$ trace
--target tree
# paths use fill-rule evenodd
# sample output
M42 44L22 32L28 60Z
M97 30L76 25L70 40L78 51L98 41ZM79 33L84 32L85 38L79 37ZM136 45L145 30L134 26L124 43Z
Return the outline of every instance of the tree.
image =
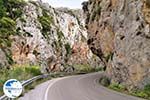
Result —
M8 13L8 16L12 18L13 19L15 19L21 16L22 14L22 7L26 4L24 0L4 0L4 6L8 9L6 9Z
M16 26L15 20L14 22L12 19L5 17L4 17L0 19L0 28L1 26L0 31L0 38L2 39L6 38L5 39L7 38L8 40L9 35L12 35L16 33L15 30L16 32L15 28L16 29L15 25Z
M0 0L0 18L3 18L1 17L6 16L6 8L5 8L3 0Z

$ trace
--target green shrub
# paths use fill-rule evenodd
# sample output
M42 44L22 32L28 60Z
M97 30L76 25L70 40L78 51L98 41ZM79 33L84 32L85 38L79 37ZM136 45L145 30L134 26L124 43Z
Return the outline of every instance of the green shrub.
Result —
M106 57L105 55L105 60L108 62L110 58L112 61L113 57L113 53L109 53Z
M148 98L148 93L147 95L144 91L140 90L136 90L138 91L133 91L130 93L131 95L143 98Z
M2 17L4 18L0 19L0 27L5 28L10 28L11 30L14 29L16 24L15 21L8 17Z
M53 18L50 16L40 16L42 17L38 17L38 19L42 26L42 35L46 38L48 39L49 37L48 38L48 33L51 29L51 25L53 21Z
M111 83L109 87L110 88L117 91L125 91L126 90L125 86L124 86L120 84L115 83Z
M65 58L65 62L67 62L70 57L71 53L72 53L72 49L69 43L66 43L64 46L66 51Z
M10 50L9 52L5 52L6 58L9 64L13 64L14 62L12 58L12 55ZM11 44L10 43L10 45L11 45Z
M13 11L14 17L15 19L21 17L22 13L23 15L22 9L16 9Z
M26 4L27 3L23 0L3 0L5 7L9 17L16 20L19 16L20 18L22 14L23 9L22 11L22 6L23 8Z
M48 12L48 10L42 7L41 6L43 16L48 17L49 17Z
M6 80L13 78L17 79L21 81L22 80L26 80L34 76L40 75L41 74L40 69L40 67L38 66L28 66L30 65L21 66L15 65L12 69L8 70L9 69L4 69L0 70L0 74L1 78L0 76L0 81L4 83Z
M26 4L24 0L0 0L0 18L5 17L6 17L6 16L11 18L14 19L15 19L21 16L22 12L22 7Z
M0 31L0 38L4 40L5 39L7 39L8 40L10 35L14 35L16 32L17 31L5 28L1 28Z
M26 22L26 20L22 17L20 17L20 21L22 22Z
M1 26L0 31L0 46L3 47L10 47L11 45L11 39L10 41L9 36L15 34L15 28L16 24L15 21L14 21L11 19L7 17L4 17L0 19L0 28Z
M50 17L46 16L42 16L38 18L38 19L41 24L43 28L42 31L45 32L50 31L52 21L52 17L48 16Z
M69 43L67 43L65 44L66 54L69 55L70 55L72 50L72 49Z
M8 73L10 74L6 77L9 79L13 79L11 78L15 79L13 78L20 80L22 80L23 77L29 77L25 75L28 75L26 74L25 73L24 68L18 67L20 68L15 68L11 70L10 69ZM11 71L11 72L10 73L10 71Z
M61 40L64 36L63 32L61 31L57 31L58 39Z
M53 17L49 15L48 16L48 11L45 9L41 7L43 16L39 16L38 19L41 24L43 29L42 28L43 33L45 33L49 31L50 31L51 27L51 24L55 23L53 21Z
M57 40L59 41L54 41L52 44L52 48L53 46L58 53L61 49L62 45L63 45L61 40Z
M130 91L130 94L138 97L144 98L150 100L150 84L148 84L144 87L143 91L142 89L138 89L133 91Z
M11 7L15 8L19 8L23 7L26 3L25 0L6 0L6 2L4 3L9 3L7 4L11 5Z
M41 73L41 72L38 66L34 66L30 67L26 67L25 70L27 73L30 73L34 76L40 75Z
M144 91L150 95L150 84L148 84L144 87Z
M25 80L26 80L33 77L41 74L40 69L40 67L38 66L33 66L25 65L21 66L17 65L14 65L11 69L7 70L9 69L1 69L0 72L0 97L3 93L3 91L2 87L6 80L7 81L9 79L16 79L20 81Z
M3 47L11 47L11 40L5 39L0 37L0 46Z
M99 81L101 85L108 87L110 84L110 79L108 77L104 76L102 77L101 77Z
M105 80L105 77L103 82L101 78L100 81L100 83L105 86L109 87L109 88L114 90L117 91L129 94L135 96L143 98L150 100L150 84L148 84L143 88L145 89L141 89L131 90L130 91L126 89L126 87L120 84L114 83L109 84L111 85L105 85L107 82L107 77Z
M5 8L3 0L0 0L0 18L3 18L1 17L6 16L6 8Z
M95 72L103 71L103 67L97 67L93 69L95 70Z

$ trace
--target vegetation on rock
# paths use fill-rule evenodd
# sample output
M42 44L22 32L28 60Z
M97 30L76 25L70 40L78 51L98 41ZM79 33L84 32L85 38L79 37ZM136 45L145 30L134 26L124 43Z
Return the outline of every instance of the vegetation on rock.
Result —
M1 75L0 80L0 95L2 95L3 88L2 87L2 86L4 83L5 82L9 79L16 79L20 81L29 79L33 77L41 74L40 69L40 67L38 66L22 65L23 66L18 65L14 65L11 69L6 69L0 70L0 77Z
M48 38L48 33L51 29L51 24L55 23L53 21L53 17L49 15L48 16L48 11L41 7L42 8L42 12L43 16L38 16L38 21L41 23L42 27L42 33L45 38Z
M111 83L109 78L106 76L102 76L104 77L101 77L99 81L101 85L102 85L116 91L131 95L143 98L150 100L150 84L145 85L144 89L140 89L128 90L126 86L124 85L113 82Z
M42 16L38 18L38 19L41 24L43 28L42 31L45 32L50 31L52 19L50 16Z
M21 17L21 16L23 12L22 7L26 5L27 4L23 1L25 0L0 0L0 48L4 50L2 51L5 52L7 59L9 64L12 64L13 60L12 61L10 49L9 47L11 47L11 41L10 36L15 35L17 35L16 28L16 19L20 17Z

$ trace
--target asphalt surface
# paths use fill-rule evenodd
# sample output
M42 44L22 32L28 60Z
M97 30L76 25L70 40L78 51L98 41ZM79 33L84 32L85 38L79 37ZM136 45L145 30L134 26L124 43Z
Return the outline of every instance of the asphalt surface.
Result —
M98 83L98 81L101 75L101 73L94 73L92 74L80 75L74 76L70 76L68 77L55 79L44 83L38 86L33 90L24 95L25 96L19 99L21 100L144 100L142 99L124 94L118 93L120 92L113 91L102 86Z

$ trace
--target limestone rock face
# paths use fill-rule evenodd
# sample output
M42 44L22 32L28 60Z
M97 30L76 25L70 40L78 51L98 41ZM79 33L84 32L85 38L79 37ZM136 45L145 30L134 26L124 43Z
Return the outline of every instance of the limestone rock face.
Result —
M86 42L87 40L87 33L84 22L85 19L82 16L78 17L79 15L78 14L82 15L82 10L76 10L76 11L65 8L57 9L53 8L47 4L37 1L39 2L29 2L23 9L23 13L22 17L17 19L17 30L20 35L14 36L12 37L13 41L11 49L12 53L13 60L18 64L39 64L42 66L42 70L43 72L48 71L48 72L53 71L61 71L64 69L63 66L65 64L73 65L74 64L81 64L83 63L88 64L94 67L96 67L100 66L100 60L96 57L93 55Z
M8 60L5 53L1 48L0 50L0 69L4 68L3 67L7 68L9 64L8 61Z
M88 2L84 2L83 5L83 9L87 17L86 20L86 26L88 30L88 44L93 53L94 53L104 62L107 67L107 71L108 75L112 78L112 82L113 81L127 85L128 85L128 88L138 87L141 88L145 85L150 83L150 22L149 18L150 4L149 0L89 0Z

